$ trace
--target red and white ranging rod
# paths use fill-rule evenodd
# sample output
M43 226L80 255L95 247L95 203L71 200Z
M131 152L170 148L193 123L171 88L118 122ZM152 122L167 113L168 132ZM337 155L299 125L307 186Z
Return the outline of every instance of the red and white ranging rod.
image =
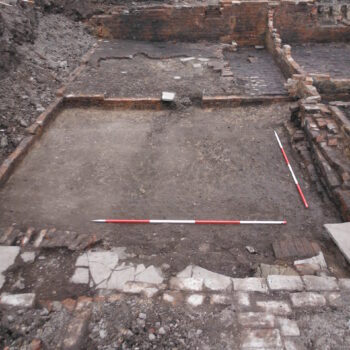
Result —
M279 221L250 221L228 220L151 220L136 220L130 219L132 220L118 219L99 219L97 220L92 220L92 222L101 223L125 224L188 224L211 225L243 225L250 224L255 225L253 224L262 225L282 225L287 224L287 220Z
M293 179L298 191L301 198L303 202L305 207L308 208L309 206L302 191L297 179L290 164L287 156L282 145L282 144L276 131L274 131L275 135L282 153L285 161L292 175Z

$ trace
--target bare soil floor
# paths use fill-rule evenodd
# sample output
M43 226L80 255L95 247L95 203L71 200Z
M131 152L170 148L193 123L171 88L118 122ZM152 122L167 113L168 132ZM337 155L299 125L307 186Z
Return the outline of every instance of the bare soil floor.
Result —
M307 43L305 44L292 44L292 56L300 66L310 73L328 73L335 78L341 78L350 77L350 43Z
M224 57L229 61L231 69L234 75L235 84L242 86L245 94L254 95L270 95L279 94L281 95L286 93L284 86L285 80L283 75L271 56L265 49L245 48L240 48L235 52L227 52Z
M218 45L206 43L154 43L123 41L103 41L99 46L83 73L69 86L68 93L75 94L102 94L115 97L159 97L163 91L173 91L180 97L194 99L199 98L203 95L238 95L249 94L253 95L276 94L285 94L284 83L284 78L270 55L265 50L247 49L240 48L238 52L224 54L230 45ZM233 70L233 76L222 76L220 69L228 66Z
M0 193L0 229L16 222L19 226L54 227L82 232L102 232L106 246L126 246L129 252L141 256L151 256L150 263L158 265L169 263L175 272L192 263L231 276L251 275L258 262L271 263L275 261L271 247L273 240L291 237L305 237L319 242L334 273L340 275L344 273L333 254L333 245L323 232L322 223L341 221L331 203L322 202L318 194L305 180L289 145L282 124L289 116L288 104L216 110L203 110L195 108L169 111L110 111L99 109L68 109L62 112L25 159ZM186 219L253 219L288 220L287 226L170 226L166 225L120 226L90 223L91 219L113 217L125 218ZM304 209L274 137L273 128L278 130L310 205L310 210ZM249 244L260 253L252 256L244 248Z

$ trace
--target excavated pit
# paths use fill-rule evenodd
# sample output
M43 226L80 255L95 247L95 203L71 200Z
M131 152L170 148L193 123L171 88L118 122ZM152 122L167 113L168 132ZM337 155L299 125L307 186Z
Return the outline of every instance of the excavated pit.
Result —
M288 104L268 106L205 110L192 107L184 110L143 111L72 108L64 110L35 145L0 193L0 221L3 229L15 222L20 226L53 227L87 233L101 232L105 242L112 246L125 246L137 255L149 255L153 264L171 263L172 269L179 271L188 264L195 264L233 276L248 276L257 262L271 263L275 260L271 245L275 240L298 237L319 241L325 254L329 256L331 265L335 260L329 240L324 237L322 224L340 220L334 209L327 201L322 202L317 192L304 178L281 126L289 114ZM116 226L91 223L92 218L122 218L189 219L288 220L287 226L206 226L166 225ZM309 211L304 209L274 137L273 129L277 129L295 168L310 205ZM252 255L245 249L247 245L254 246L258 253ZM334 271L343 274L341 266Z

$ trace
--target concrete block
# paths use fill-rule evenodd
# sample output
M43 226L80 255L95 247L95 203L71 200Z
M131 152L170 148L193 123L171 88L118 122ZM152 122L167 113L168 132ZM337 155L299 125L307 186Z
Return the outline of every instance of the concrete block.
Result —
M260 278L251 277L247 278L241 278L243 279L234 278L232 279L233 283L234 290L237 291L257 292L266 293L268 292L266 281L264 278Z
M270 289L270 290L277 291L285 290L286 291L302 291L304 288L303 283L300 277L298 276L289 276L275 275L271 275L267 277L267 282Z
M302 278L305 284L306 290L309 291L328 291L337 290L339 289L338 284L336 278L332 277L328 277L308 276L303 276Z
M289 304L287 302L281 301L258 301L256 304L261 310L265 312L270 313L277 315L286 315L291 313L292 311Z
M324 226L329 234L331 238L341 251L344 256L349 263L350 263L350 222L345 222L347 223L333 224L325 224Z
M324 296L320 294L316 293L306 292L303 292L299 293L293 293L290 295L293 306L296 307L300 308L307 307L321 307L326 305L326 300Z

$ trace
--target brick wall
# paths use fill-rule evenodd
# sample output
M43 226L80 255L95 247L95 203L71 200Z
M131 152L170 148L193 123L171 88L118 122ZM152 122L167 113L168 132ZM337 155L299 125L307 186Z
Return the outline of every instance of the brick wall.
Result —
M195 41L202 40L228 42L235 40L240 45L260 45L264 43L264 37L267 25L268 1L237 2L210 6L206 5L194 6L169 6L137 7L126 10L118 6L113 14L93 17L90 22L99 36L121 39L128 39L154 41L176 40L183 41Z
M311 1L304 1L297 3L290 1L281 1L280 5L276 7L274 20L275 26L278 30L284 42L306 42L311 41L320 42L343 41L350 41L350 26L342 23L336 23L333 25L325 25L324 22L323 14L319 12L319 5Z

